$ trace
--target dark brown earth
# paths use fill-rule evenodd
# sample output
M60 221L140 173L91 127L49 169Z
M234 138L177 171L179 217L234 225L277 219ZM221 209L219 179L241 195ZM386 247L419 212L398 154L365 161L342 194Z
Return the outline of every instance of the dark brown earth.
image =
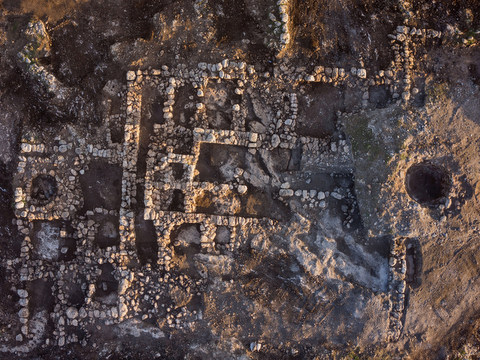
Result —
M89 340L88 346L46 347L24 355L24 359L196 359L238 357L257 359L478 359L480 355L479 281L480 275L477 228L479 224L480 184L478 163L480 112L478 100L480 81L480 51L476 42L480 37L480 2L475 0L417 1L370 0L292 0L293 43L281 57L263 42L270 34L268 15L277 1L229 0L201 0L198 12L192 0L0 0L0 343L4 334L18 332L19 297L12 289L5 263L19 257L21 244L15 223L13 177L16 170L20 138L29 128L42 130L47 140L70 124L82 125L88 134L102 131L103 102L111 101L110 113L122 112L123 99L105 95L104 88L108 81L123 81L128 70L156 68L159 64L217 62L226 57L254 64L258 72L269 72L278 64L312 67L319 62L349 69L359 60L369 72L387 68L394 59L388 35L405 20L410 26L433 28L449 34L461 31L462 35L453 35L439 47L428 43L416 55L415 69L424 76L412 80L420 90L411 109L396 108L387 89L381 86L371 90L367 111L353 119L338 119L337 111L352 112L361 97L354 89L306 86L301 105L299 135L322 137L339 136L339 122L343 121L353 148L357 169L355 174L345 174L346 188L353 188L353 181L363 179L369 186L356 185L357 195L373 203L369 209L373 221L382 216L396 230L405 225L392 195L404 188L404 181L389 175L404 172L415 162L436 156L446 158L448 181L438 174L411 186L412 198L432 204L444 196L446 183L456 189L455 203L445 210L426 210L420 219L410 220L420 234L435 225L428 221L446 216L448 225L440 225L438 238L444 238L447 245L417 242L408 253L411 313L403 322L413 328L401 343L390 345L372 343L358 349L351 344L332 344L322 339L303 341L292 336L298 319L310 321L319 304L294 281L294 260L280 254L256 258L248 248L235 260L253 272L239 273L236 279L239 292L249 299L257 299L260 306L284 312L283 322L293 324L289 334L276 334L273 321L265 332L277 337L281 346L264 344L261 352L251 352L249 348L261 320L254 323L234 295L227 294L221 303L209 298L191 300L192 307L203 307L216 320L211 326L236 333L237 327L243 330L242 355L215 348L219 338L209 329L169 333L161 339L120 335L107 326L97 331L98 338ZM34 17L44 22L51 40L51 56L39 59L65 85L73 90L71 101L54 108L49 97L39 92L19 63L17 55L27 42L23 31ZM121 169L100 164L85 173L81 181L86 197L83 211L101 207L114 210L120 207ZM238 214L251 217L271 216L280 219L289 219L290 213L273 199L269 190L250 187L246 195L231 194L242 204ZM139 216L134 229L142 240L135 244L142 264L155 262L156 245L153 225ZM215 167L225 156L241 163L245 154L235 151L219 154L208 148L198 165L198 177L205 180L221 176ZM49 308L53 304L48 283L38 282L32 289L31 306ZM96 297L104 299L118 287L106 265L100 277ZM142 124L147 134L161 117L163 99L152 97L150 123ZM207 109L220 115L212 120L217 128L228 128L232 104L226 103L225 108ZM228 205L215 207L206 195L196 200L202 213L228 214ZM96 240L101 248L118 242L109 224ZM189 252L176 245L175 250L182 268L193 271ZM369 220L357 213L352 231L368 231ZM167 195L165 210L178 210L178 192ZM123 143L123 124L114 124L112 130L115 142ZM387 257L388 249L383 238L375 238L377 251ZM332 188L345 179L324 179L319 177L318 182ZM109 192L100 194L93 191L99 178ZM71 288L72 303L79 301L82 290ZM305 100L311 93L323 100L310 105ZM312 113L323 113L321 122L310 123ZM325 284L312 277L310 282L321 289ZM99 220L102 224L113 223L117 220L106 217ZM340 298L332 307L333 314L343 304ZM405 122L397 122L396 111L405 115ZM284 169L295 170L295 161L291 160ZM261 126L259 119L252 115L252 126ZM437 182L442 184L425 192L420 191ZM139 151L145 156L148 149L145 144ZM171 298L163 299L166 305L175 303ZM14 358L0 352L0 358ZM176 176L181 177L182 169L176 169ZM139 178L146 173L141 165ZM208 308L211 303L222 308ZM191 117L188 108L183 116Z

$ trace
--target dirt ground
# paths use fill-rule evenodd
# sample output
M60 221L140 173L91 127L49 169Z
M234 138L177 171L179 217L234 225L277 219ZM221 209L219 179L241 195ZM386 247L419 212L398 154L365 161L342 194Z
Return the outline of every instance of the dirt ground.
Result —
M480 3L475 0L430 1L376 0L194 0L0 0L0 295L0 358L36 359L480 359ZM20 280L24 253L21 246L25 235L18 226L17 180L25 155L24 144L31 142L53 147L74 178L79 170L74 147L62 150L61 136L101 140L107 132L126 160L125 115L132 99L127 99L126 73L132 71L182 67L198 70L200 63L218 64L223 59L250 64L261 79L243 93L238 80L208 80L201 95L190 82L179 88L172 108L174 128L168 128L164 108L168 96L153 87L143 87L135 191L131 201L134 244L139 259L125 265L143 284L132 282L130 289L139 293L135 308L142 315L114 324L107 316L85 327L66 327L69 344L58 344L54 287L49 279ZM97 159L69 185L83 193L82 201L65 210L74 213L86 227L84 236L94 238L100 253L120 245L121 210L125 205L125 162L112 163ZM207 216L239 216L259 221L259 228L235 232L224 223L209 235L218 245L214 256L201 247L206 229L187 221L177 228L162 227L146 217L146 177L151 176L153 184L176 183L192 171L193 182L217 184L192 194L196 213ZM203 142L193 168L171 161L171 170L151 166L171 152L188 159L195 140L194 127L227 131L237 126L236 104L245 107L246 122L239 133L271 134L283 126L274 122L293 107L290 92L298 97L297 145L250 153L248 147ZM68 261L76 257L71 220L54 221L56 233L68 232L49 256L35 255L40 267L53 261L67 269L62 284L70 307L82 308L88 293L87 274L68 275ZM96 289L90 297L105 306L114 304L123 285L107 258L91 282ZM185 189L165 186L155 199L164 212L188 213ZM443 36L410 42L409 54L396 52L398 25L440 31ZM328 151L345 146L345 158L337 156L326 166L302 148L300 138L315 138ZM284 2L288 6L290 42L281 49L271 42L279 36L272 19ZM307 77L319 64L331 73L343 69L353 80L308 83ZM43 326L39 343L19 340L24 318L18 314L30 308L29 322ZM288 201L277 195L291 187L316 192L309 208L299 199ZM18 54L27 54L27 61L48 70L55 92L33 74ZM42 20L47 36L34 40L28 34L29 22ZM195 325L170 327L171 315L197 318ZM158 265L161 246L171 249L172 269ZM394 271L403 273L401 300L395 304ZM351 68L367 70L368 78L360 86ZM271 235L264 219L282 223ZM34 221L30 230L35 242L42 223ZM25 288L31 296L26 306L19 290ZM239 241L235 254L228 245L231 238ZM413 59L408 70L400 66L409 55ZM218 196L218 182L226 185L225 195ZM169 276L182 285L167 287ZM150 292L149 282L159 286L159 293ZM388 332L397 325L401 329L395 337ZM196 116L204 103L205 119ZM390 70L396 72L390 83L386 74ZM246 188L235 187L239 177ZM276 76L284 68L289 77ZM162 150L153 157L150 153L156 147ZM397 243L402 255L394 255ZM413 174L418 163L422 171Z

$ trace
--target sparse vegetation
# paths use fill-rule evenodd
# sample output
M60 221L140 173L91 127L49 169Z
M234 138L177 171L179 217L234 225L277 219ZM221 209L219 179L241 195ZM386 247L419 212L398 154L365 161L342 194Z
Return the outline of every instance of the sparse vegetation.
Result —
M449 86L448 83L444 82L439 82L441 83L434 83L428 87L426 89L426 102L431 104L435 104L439 103L444 99L445 99L447 95L449 90Z
M371 128L368 127L369 121L367 116L360 115L349 118L345 126L345 130L349 137L352 144L352 149L355 156L366 156L370 161L379 160L388 161L388 156L385 147L381 140L376 137Z

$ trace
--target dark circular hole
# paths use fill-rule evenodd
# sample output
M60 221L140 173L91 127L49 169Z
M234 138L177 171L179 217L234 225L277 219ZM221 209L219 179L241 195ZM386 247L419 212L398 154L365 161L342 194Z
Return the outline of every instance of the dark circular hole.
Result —
M440 202L447 196L450 186L450 178L444 169L427 162L417 164L413 165L407 170L405 182L407 192L412 199L423 205L435 205Z
M32 190L31 197L37 201L42 204L47 204L53 200L57 192L57 184L56 179L52 176L43 174L34 178L32 185Z

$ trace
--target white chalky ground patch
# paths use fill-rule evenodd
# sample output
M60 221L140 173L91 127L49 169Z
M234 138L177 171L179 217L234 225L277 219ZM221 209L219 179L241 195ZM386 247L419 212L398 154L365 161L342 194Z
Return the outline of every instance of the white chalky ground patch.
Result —
M56 226L49 223L42 223L40 229L37 234L37 252L39 256L43 259L48 260L55 260L58 258L58 254L60 245L60 228Z

